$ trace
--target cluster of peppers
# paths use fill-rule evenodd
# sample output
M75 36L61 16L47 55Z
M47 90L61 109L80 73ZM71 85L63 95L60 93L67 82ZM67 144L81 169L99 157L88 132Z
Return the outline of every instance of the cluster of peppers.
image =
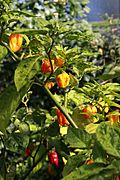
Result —
M21 49L23 41L23 37L22 34L11 34L9 37L9 46L12 51L15 52L19 51ZM61 88L65 88L69 85L70 81L70 79L69 74L68 74L65 72L62 73L56 76L56 81L57 85ZM83 113L84 118L89 119L95 114L97 113L97 108L95 106L89 105L86 107L84 107L82 111ZM45 59L42 61L41 70L41 72L44 74L53 72L52 71L51 64L49 59ZM59 67L65 66L64 65L65 61L58 56L57 56L52 60L51 60L53 68L53 70L55 70ZM58 120L58 121L61 126L68 125L69 125L69 123L65 117L58 108L57 110L56 108L56 113ZM118 110L113 111L115 112L109 112L108 115L108 120L110 120L111 124L115 123L120 121L118 113L119 113ZM54 85L54 82L47 82L46 85L49 88L47 89L51 89ZM99 109L103 109L104 103L105 102L100 102L100 104ZM105 112L107 111L108 113L108 107L106 106L104 110Z
M11 34L9 37L9 46L12 51L15 52L19 51L21 49L23 41L23 36L20 34ZM48 159L49 161L48 170L51 174L55 174L54 173L51 168L52 167L51 165L56 166L54 167L59 167L59 161L58 154L56 151L52 151L48 153ZM61 73L62 74L57 75L56 80L57 85L61 88L65 88L69 85L70 79L69 75L65 72ZM95 114L97 113L97 109L95 106L89 105L85 107L82 110L84 118L89 119ZM51 64L49 59L44 59L42 62L41 68L41 72L45 74L47 73L51 73L52 71ZM68 125L69 125L69 123L66 118L61 111L57 108L56 110L56 114L58 119L58 121L61 126ZM115 112L109 112L108 115L108 120L110 120L111 124L120 121L119 116L120 115L116 115L120 112L117 110L113 111ZM64 65L65 61L59 57L57 55L55 59L51 61L52 62L53 70L58 69L56 68L61 67ZM27 147L25 151L25 157L27 157L31 155L31 151L30 147ZM54 83L52 82L47 82L46 85L49 88L47 89L51 89L54 85ZM89 161L87 161L86 164L88 164L95 163L91 160ZM103 108L103 104L101 101L99 109ZM116 176L116 180L120 180L119 176Z

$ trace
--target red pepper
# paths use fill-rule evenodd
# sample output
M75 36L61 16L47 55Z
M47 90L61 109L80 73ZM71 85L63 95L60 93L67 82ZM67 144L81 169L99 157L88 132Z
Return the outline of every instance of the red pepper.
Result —
M120 180L120 176L116 176L116 180Z
M49 152L48 155L49 162L53 165L55 165L57 168L59 166L58 153L55 151L51 152Z
M41 69L42 73L46 74L47 73L51 73L52 71L52 70L49 59L44 59L42 62ZM54 60L52 60L52 64L54 68Z
M63 114L59 109L56 109L56 112L59 124L62 126L67 125L69 125L69 123L65 116Z
M27 147L25 151L25 157L27 157L31 155L31 152L30 147Z

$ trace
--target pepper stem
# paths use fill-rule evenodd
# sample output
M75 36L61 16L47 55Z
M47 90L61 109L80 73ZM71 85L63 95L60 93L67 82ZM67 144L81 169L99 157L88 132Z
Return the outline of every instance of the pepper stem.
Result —
M59 104L59 103L55 98L48 88L45 86L44 87L46 94L50 95L49 96L55 104L63 114L67 119L68 121L71 125L72 126L76 128L78 128L78 127L75 123L71 117L66 111L64 107Z

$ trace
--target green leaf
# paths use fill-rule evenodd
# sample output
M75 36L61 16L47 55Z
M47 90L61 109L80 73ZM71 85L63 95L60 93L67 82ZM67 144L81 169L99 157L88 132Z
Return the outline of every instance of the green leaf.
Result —
M29 138L30 140L29 136L24 134L25 135L18 133L14 133L16 134L13 134L14 140L18 143L16 144L20 144L18 145L25 148L27 147L29 143ZM13 147L14 149L14 146Z
M118 157L120 158L120 131L118 131L112 127L105 124L106 123L101 123L98 128L96 132L96 135L97 139L100 143L103 149L109 154L113 156Z
M93 152L92 150L93 155L93 159L95 162L102 163L106 163L106 159L107 159L105 150L102 148L101 144L97 141L95 141L93 148Z
M70 73L69 72L70 82L70 83L72 87L80 85L79 84L79 82L77 78Z
M24 34L28 35L32 35L39 34L46 35L48 31L48 29L46 28L38 30L33 29L29 29L25 28L27 29L19 29L13 32L14 33Z
M21 15L25 15L27 17L38 17L30 12L26 11L13 10L11 11L7 12L11 14L13 13L17 13Z
M97 164L92 164L88 165L84 164L85 165L81 166L78 168L74 170L72 171L74 172L72 172L63 178L62 180L89 180L89 179L91 176L99 174L99 173L105 168L101 166L103 165Z
M42 145L38 146L40 145L36 146L36 147L32 153L32 157L33 155L35 159L34 158L35 162L35 163L39 161L39 160L43 158L43 155L44 157L46 153L46 149L44 145Z
M75 122L78 127L83 128L87 125L93 122L92 121L91 119L86 119L83 115L83 113L81 109L79 108L81 107L77 107L75 108L74 108L73 112L71 118L72 116L73 121ZM86 131L88 131L87 129Z
M65 176L72 172L73 170L81 165L82 165L82 164L86 159L85 155L79 154L78 155L70 156L69 159L68 159L66 164L63 170L63 174L62 172L63 176Z
M89 148L90 144L91 144L92 136L85 131L81 129L70 127L68 130L68 134L65 136L65 140L68 144L69 142L70 147L79 148Z
M0 60L2 60L8 53L8 52L7 48L1 45L0 46Z
M21 61L18 65L18 66L16 70L15 69L14 80L17 90L18 91L32 79L36 74L39 68L37 62L39 58L40 57L35 58L35 57L33 58L28 58Z
M89 123L89 124L85 126L85 129L89 134L96 133L96 130L99 124Z
M11 117L14 112L19 105L23 96L26 92L28 89L29 85L28 85L20 90L20 92L18 93L15 86L13 85L14 86L10 86L7 88L5 90L0 96L0 132L1 130L4 134L6 130L6 128L8 125Z
M120 169L120 160L113 160L112 163L107 166L103 165L105 164L100 163L96 163L87 165L85 164L74 170L69 174L62 179L63 180L96 180L96 179L98 180L113 179L114 174L115 175L119 175Z
M68 92L68 100L69 102L73 102L77 105L75 106L78 106L83 103L83 96L75 90L70 90L72 91Z

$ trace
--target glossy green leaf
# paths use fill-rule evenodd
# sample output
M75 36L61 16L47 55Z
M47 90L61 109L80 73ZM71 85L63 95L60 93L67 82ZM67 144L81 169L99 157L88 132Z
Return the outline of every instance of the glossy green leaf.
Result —
M101 123L98 128L96 132L96 136L98 141L99 141L103 149L109 154L115 157L119 157L120 159L120 131L118 131L112 127L107 125L108 124L102 123Z
M21 61L18 66L16 70L15 69L14 80L17 90L18 91L25 85L35 76L39 69L39 66L37 62L39 58L40 57L35 58L36 57L32 58L28 58Z
M90 144L91 144L92 136L85 131L81 129L77 128L70 127L68 130L68 133L65 137L66 144L67 143L71 146L69 147L80 148L89 148Z

